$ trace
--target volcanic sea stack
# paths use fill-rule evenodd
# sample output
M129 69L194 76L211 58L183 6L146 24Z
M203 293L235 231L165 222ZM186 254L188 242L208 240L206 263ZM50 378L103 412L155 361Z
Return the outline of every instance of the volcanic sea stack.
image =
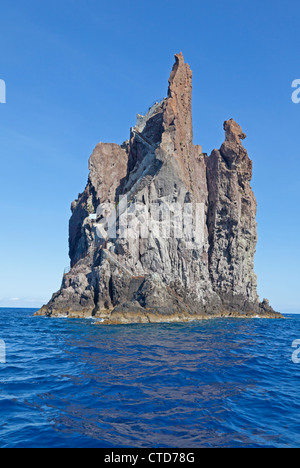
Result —
M176 59L170 78L167 98L154 104L145 116L138 115L136 126L130 130L130 139L121 145L101 143L96 146L89 163L90 172L86 188L72 204L72 214L69 227L69 248L71 267L64 275L60 289L36 315L103 318L104 323L120 323L178 321L217 317L243 317L260 316L274 318L282 316L273 310L266 299L260 302L257 292L257 280L254 270L254 258L257 240L256 201L250 185L253 164L241 142L247 136L233 119L224 122L225 140L220 149L215 151L208 157L199 146L194 145L191 107L192 87L192 72L180 53Z

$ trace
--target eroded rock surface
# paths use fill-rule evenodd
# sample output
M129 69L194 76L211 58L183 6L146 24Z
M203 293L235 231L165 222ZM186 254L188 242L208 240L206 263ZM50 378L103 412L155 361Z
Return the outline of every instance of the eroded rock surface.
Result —
M208 158L200 147L193 144L192 110L192 72L180 54L175 56L175 62L170 78L167 98L153 105L145 117L138 114L137 125L131 129L129 140L120 145L99 143L90 159L90 173L86 189L72 204L72 216L70 221L69 238L71 269L64 275L61 288L37 315L80 317L94 316L104 319L104 323L116 323L182 321L203 318L231 316L250 316L281 317L270 306L267 300L260 303L257 293L257 280L253 265L257 240L256 201L250 185L252 174L252 163L242 143L246 136L238 124L232 119L224 122L225 140L219 150L214 150ZM102 208L105 204L118 207L115 237L105 234L99 237L98 223L108 214ZM158 235L154 225L150 225L150 236L143 235L141 229L152 206L160 207L160 229L164 229ZM182 222L175 207L190 209L189 226L194 235L178 234L178 227ZM120 219L125 211L129 212L135 206L135 218L141 225L129 224L125 237ZM164 210L170 213L164 225ZM89 216L98 212L97 220Z

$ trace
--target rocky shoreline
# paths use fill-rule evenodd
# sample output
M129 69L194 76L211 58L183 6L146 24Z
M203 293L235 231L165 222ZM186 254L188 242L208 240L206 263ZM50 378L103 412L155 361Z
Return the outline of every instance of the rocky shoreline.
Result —
M248 319L262 318L267 319L284 319L285 317L280 313L272 311L267 312L262 310L260 313L250 312L224 311L212 314L207 313L197 314L190 314L186 312L178 313L175 314L173 311L163 314L161 312L153 310L142 310L138 307L133 307L128 310L113 310L94 314L96 315L91 315L90 311L86 311L76 312L72 310L60 310L50 314L47 310L42 309L35 314L35 316L43 316L55 318L64 317L70 319L85 319L93 317L94 319L99 320L96 325L118 325L131 324L164 323L180 323L196 321L220 319L225 318Z

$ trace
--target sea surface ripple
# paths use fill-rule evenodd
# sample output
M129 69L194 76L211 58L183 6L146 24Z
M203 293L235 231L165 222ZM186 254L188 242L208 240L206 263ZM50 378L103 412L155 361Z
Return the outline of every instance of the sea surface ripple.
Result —
M161 324L110 326L97 325L94 320L51 319L33 316L34 310L24 309L0 309L0 339L6 343L6 364L0 364L0 447L101 447L105 448L128 447L172 447L177 448L218 447L298 447L300 443L300 400L299 396L300 366L292 361L292 342L300 337L300 315L289 315L286 320L242 319L220 319L180 324Z

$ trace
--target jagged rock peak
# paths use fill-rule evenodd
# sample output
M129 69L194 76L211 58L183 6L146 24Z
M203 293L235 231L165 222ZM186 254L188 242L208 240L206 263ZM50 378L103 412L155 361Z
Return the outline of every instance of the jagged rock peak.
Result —
M185 90L189 92L192 85L192 72L188 64L184 63L184 58L182 52L178 53L180 54L175 54L175 63L172 70L170 75L169 82L168 97L172 97L173 93L178 94L178 90L183 91Z
M228 141L234 141L241 144L240 140L244 140L246 138L246 134L244 133L243 132L241 128L233 119L230 119L224 122L225 138Z
M182 53L175 55L175 62L169 80L168 98L166 104L166 109L164 121L165 123L165 128L171 125L175 125L182 136L184 130L185 133L186 141L192 145L193 132L192 125L192 72L188 64L185 64Z

